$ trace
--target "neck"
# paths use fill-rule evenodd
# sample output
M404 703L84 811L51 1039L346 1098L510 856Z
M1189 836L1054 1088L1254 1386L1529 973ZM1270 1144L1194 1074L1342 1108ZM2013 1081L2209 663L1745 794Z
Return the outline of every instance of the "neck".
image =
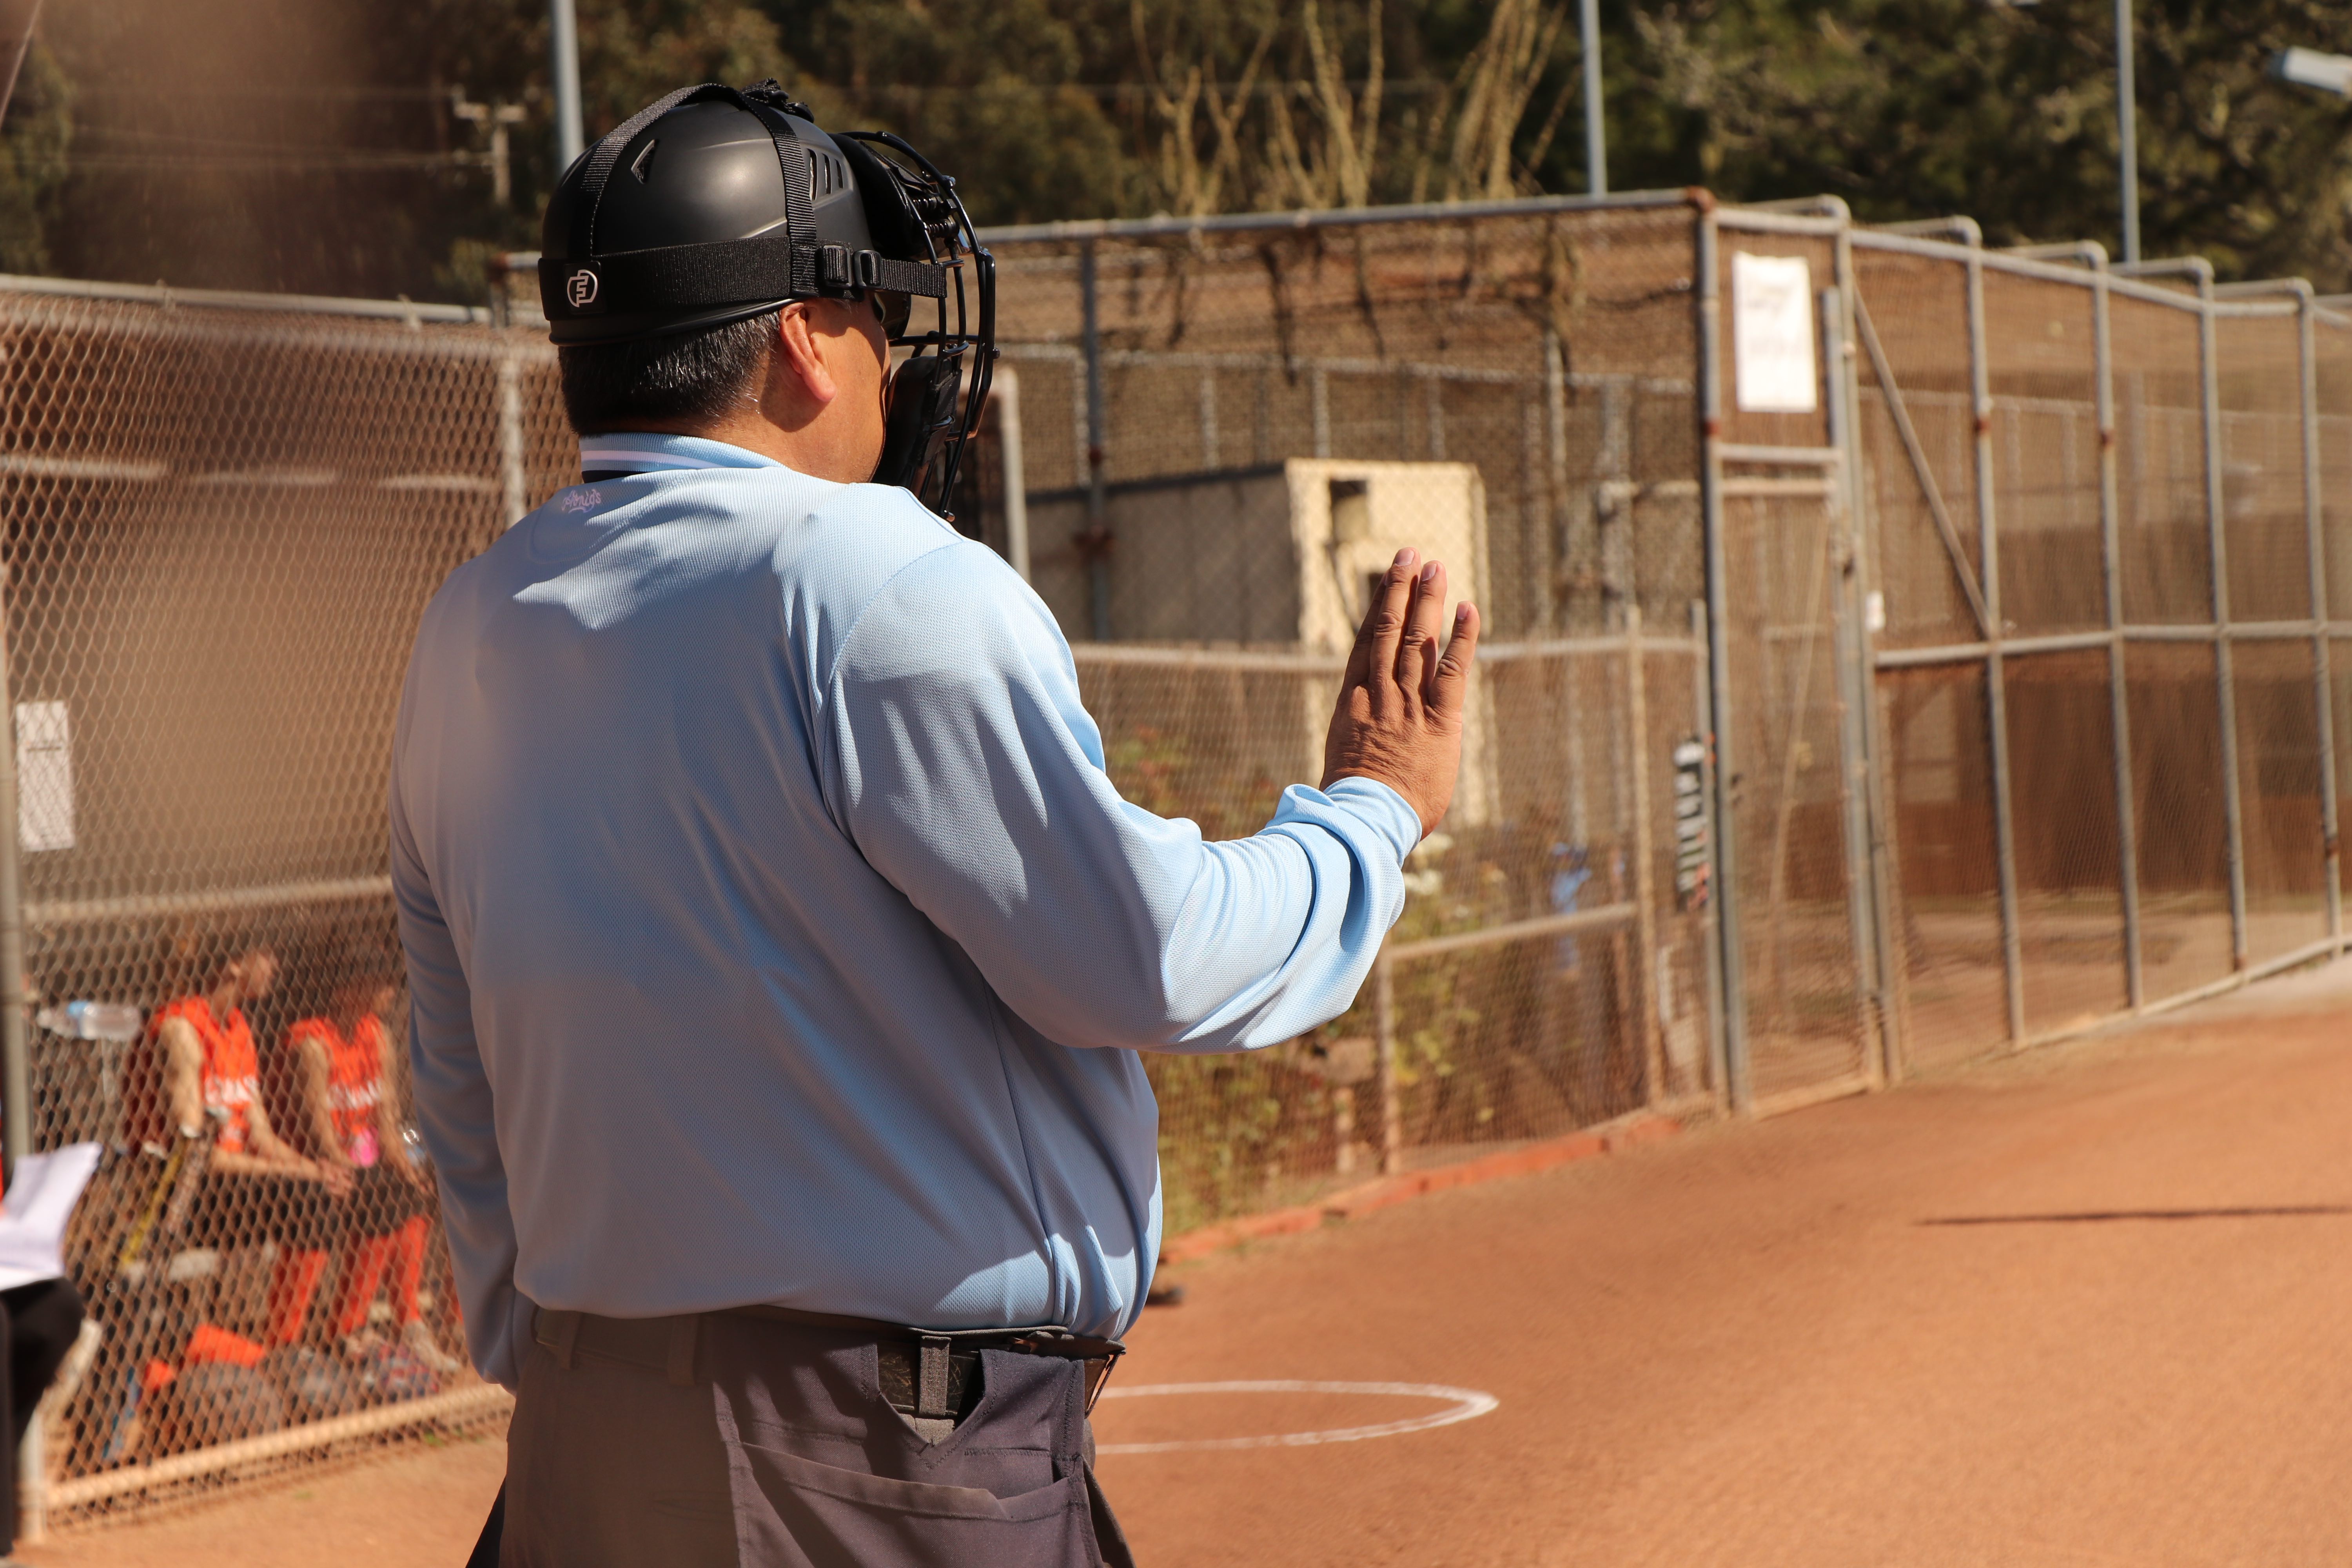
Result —
M225 1020L229 1013L236 1007L240 999L239 986L235 980L222 980L205 994L205 999L215 1019Z
M724 443L763 456L802 472L809 471L804 465L808 455L800 449L804 444L750 407L711 419L690 421L665 420L638 420L630 422L629 429L650 434L684 436Z
M355 1029L357 1025L366 1016L366 1009L337 1008L332 1015L332 1021L340 1033L348 1037Z

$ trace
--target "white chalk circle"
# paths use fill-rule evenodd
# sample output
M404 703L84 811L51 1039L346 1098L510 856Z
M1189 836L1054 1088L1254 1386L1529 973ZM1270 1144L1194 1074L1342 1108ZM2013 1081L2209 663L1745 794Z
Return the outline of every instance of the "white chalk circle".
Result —
M1480 1391L1437 1384L1275 1380L1163 1384L1108 1388L1099 1396L1104 1399L1247 1394L1300 1394L1423 1398L1445 1402L1447 1407L1425 1415L1362 1426L1241 1437L1097 1445L1098 1454L1111 1455L1297 1447L1358 1441L1427 1430L1473 1419L1495 1410L1500 1403L1496 1396Z

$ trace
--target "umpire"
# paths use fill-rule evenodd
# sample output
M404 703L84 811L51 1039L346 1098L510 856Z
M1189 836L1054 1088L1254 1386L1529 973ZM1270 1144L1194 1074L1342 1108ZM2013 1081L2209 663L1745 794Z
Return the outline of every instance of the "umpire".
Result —
M1129 1560L1092 1472L1086 1412L1147 1291L1160 1230L1155 1107L1139 1051L1244 1051L1297 1037L1348 1007L1402 904L1402 862L1451 799L1477 618L1464 604L1447 638L1444 570L1403 552L1384 577L1339 693L1321 787L1293 786L1255 837L1222 844L1119 800L1055 621L1017 574L938 515L985 390L993 279L950 180L890 138L829 136L773 85L674 93L614 132L567 172L548 213L541 278L583 477L453 574L423 618L400 710L390 805L393 870L413 992L416 1110L436 1167L474 1363L519 1396L509 1435L502 1563L541 1565L862 1564L1066 1568Z

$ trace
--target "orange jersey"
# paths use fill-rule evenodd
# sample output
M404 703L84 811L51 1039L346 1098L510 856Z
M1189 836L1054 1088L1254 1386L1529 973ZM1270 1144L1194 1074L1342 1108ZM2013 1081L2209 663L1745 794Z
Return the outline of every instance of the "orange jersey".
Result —
M202 1100L206 1110L224 1113L215 1145L220 1151L246 1152L250 1146L250 1109L259 1091L259 1064L253 1037L242 1009L231 1008L226 1020L216 1018L204 995L180 998L157 1012L150 1025L147 1038L152 1047L158 1041L163 1025L176 1017L192 1026L202 1047L200 1079ZM157 1105L144 1141L161 1142L169 1131L162 1126L168 1107Z
M383 1090L382 1068L387 1036L379 1018L363 1015L347 1038L329 1017L313 1017L295 1023L288 1031L285 1047L289 1058L296 1058L306 1039L318 1038L327 1051L329 1108L338 1142L354 1163L373 1164L376 1150L376 1121ZM299 1124L307 1131L310 1125L307 1115Z

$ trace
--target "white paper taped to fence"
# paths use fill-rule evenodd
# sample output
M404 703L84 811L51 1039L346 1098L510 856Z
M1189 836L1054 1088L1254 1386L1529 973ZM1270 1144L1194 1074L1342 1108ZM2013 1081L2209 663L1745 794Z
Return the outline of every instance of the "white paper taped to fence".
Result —
M27 852L69 849L75 846L75 820L68 706L62 701L33 701L15 706L20 847Z
M1818 406L1818 381L1814 339L1814 320L1809 263L1802 258L1769 257L1736 251L1732 258L1737 407L1745 412L1814 413Z

